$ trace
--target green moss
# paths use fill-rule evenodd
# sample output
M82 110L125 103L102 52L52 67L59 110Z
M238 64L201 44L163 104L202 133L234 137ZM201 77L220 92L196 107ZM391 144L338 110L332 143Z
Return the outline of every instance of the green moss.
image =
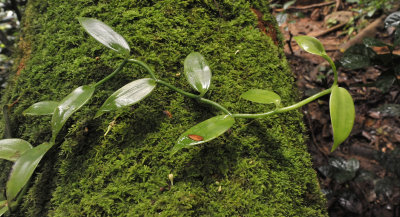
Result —
M219 113L214 109L183 97L163 87L157 87L153 94L137 105L93 119L96 110L112 92L132 80L148 76L137 66L129 66L120 74L102 86L95 94L92 100L71 118L60 133L57 147L45 158L36 172L33 182L16 216L152 216L158 214L165 216L326 216L324 202L318 188L315 173L311 168L310 157L304 145L302 115L296 111L260 120L238 120L232 130L212 142L186 149L171 157L167 154L180 134L193 125ZM282 47L277 47L272 39L259 31L257 17L250 8L256 8L264 14L264 21L275 24L265 1L185 1L132 1L80 0L72 4L68 1L55 0L51 1L29 1L25 22L24 39L31 43L31 55L20 75L2 102L11 102L20 96L20 101L13 109L13 121L17 127L16 135L36 145L48 140L50 136L49 117L22 117L21 112L34 102L45 100L59 100L80 85L96 82L111 72L121 61L120 57L88 36L77 22L77 17L94 17L104 21L125 37L132 48L132 56L149 64L158 76L186 90L191 91L183 76L176 75L183 72L182 61L192 51L201 52L210 63L213 75L212 85L207 97L222 104L235 113L241 112L262 111L264 107L239 100L240 94L253 87L275 90L282 98L282 102L287 105L296 101L296 94L293 90L293 77L283 56ZM169 186L168 173L174 174L174 186ZM114 119L116 124L105 137L109 123ZM164 109L170 111L174 118L168 118L163 113ZM1 179L4 184L5 179L2 174Z

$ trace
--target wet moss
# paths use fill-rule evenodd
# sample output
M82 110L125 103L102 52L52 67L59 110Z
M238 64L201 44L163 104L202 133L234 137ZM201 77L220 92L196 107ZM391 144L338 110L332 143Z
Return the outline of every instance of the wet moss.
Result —
M57 139L57 145L41 164L16 216L150 216L158 214L165 216L326 216L324 201L319 190L304 143L304 128L300 112L296 111L260 120L238 120L232 130L212 142L186 149L171 157L167 153L181 133L193 125L220 113L214 109L183 97L161 86L157 87L153 94L137 105L104 115L97 119L93 118L96 110L112 92L132 80L148 76L140 68L130 65L120 74L99 88L91 101L69 120ZM122 62L120 57L88 36L77 22L77 17L93 17L104 21L125 37L132 48L132 56L149 64L158 76L186 90L191 91L182 74L184 57L193 51L201 52L210 63L213 74L212 86L206 96L222 104L235 113L249 111L263 111L265 107L239 100L240 94L253 87L273 90L281 96L283 104L288 105L296 101L297 96L293 89L293 77L282 54L282 41L275 41L257 28L259 21L252 8L259 10L265 23L275 24L265 1L196 1L192 0L182 1L132 1L80 0L72 4L68 1L55 0L51 1L30 1L25 19L24 40L31 44L29 58L2 102L11 102L19 97L19 102L12 108L16 135L36 145L48 140L50 136L49 117L22 117L21 112L34 102L45 100L59 100L78 86L96 82L108 74ZM115 124L105 137L104 133L113 119ZM168 178L169 173L174 174L174 186L170 185ZM2 172L0 179L4 184L7 172ZM172 119L164 115L163 110L168 110L172 115Z

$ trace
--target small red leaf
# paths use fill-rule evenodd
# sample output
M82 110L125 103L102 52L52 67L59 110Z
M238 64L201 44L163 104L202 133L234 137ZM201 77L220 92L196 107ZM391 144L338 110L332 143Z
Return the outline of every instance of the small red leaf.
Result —
M191 134L187 136L189 137L189 138L196 141L202 141L204 138L203 137L198 135Z

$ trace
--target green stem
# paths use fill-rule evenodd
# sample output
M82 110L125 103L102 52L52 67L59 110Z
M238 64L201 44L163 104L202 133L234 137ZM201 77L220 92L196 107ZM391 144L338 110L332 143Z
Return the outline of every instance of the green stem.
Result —
M199 98L198 101L200 101L200 102L208 104L222 111L226 114L231 115L231 114L226 108L219 104L213 101L203 98Z
M338 83L338 75L336 67L334 63L331 58L327 55L323 55L322 57L329 62L330 65L334 73L334 82L332 86L337 85Z
M153 70L150 69L148 65L141 61L134 59L128 59L129 62L139 65L145 68L150 75L154 80L157 80L153 71Z
M231 113L225 108L221 105L215 102L201 97L201 96L190 93L176 87L164 81L157 79L156 78L156 82L173 90L185 96L198 100L198 101L203 103L208 104L222 111L227 114L231 115Z
M114 72L113 72L100 81L95 84L94 87L96 88L102 84L107 81L114 76L119 72L121 71L124 66L125 66L128 61L129 60L125 59Z
M320 92L297 103L286 107L275 109L277 110L270 111L265 113L251 114L233 114L232 116L236 118L249 118L253 119L257 118L261 118L275 114L291 111L301 107L321 97L330 93L331 93L332 89L331 88Z

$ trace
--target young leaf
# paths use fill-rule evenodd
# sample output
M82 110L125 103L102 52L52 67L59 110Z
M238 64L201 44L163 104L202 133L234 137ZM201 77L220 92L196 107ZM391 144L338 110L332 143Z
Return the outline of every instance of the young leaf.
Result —
M219 115L202 122L196 125L185 132L179 137L177 142L175 146L171 149L171 155L175 154L178 151L183 148L199 144L207 142L219 136L229 129L235 122L235 120L232 116L228 115Z
M98 41L104 45L109 48L125 55L128 56L130 52L130 49L128 44L124 38L107 25L104 23L96 19L81 17L83 18L79 18L79 22L90 35Z
M12 201L17 195L20 191L27 183L34 171L40 161L44 155L53 145L49 143L44 143L40 145L26 151L17 159L12 168L9 179L6 185L6 195L8 201Z
M334 144L331 151L333 151L349 136L353 126L355 117L355 109L352 97L351 96L346 89L339 87L336 84L332 89L332 91L329 104L330 108L330 113L334 139Z
M43 102L39 102L32 105L22 113L25 115L52 115L57 106L58 106L59 102L53 101L41 101Z
M206 93L209 88L211 81L211 75L212 77L211 71L208 64L205 59L200 53L196 52L191 52L186 58L184 62L184 72L188 81L192 87L202 95Z
M58 133L61 129L69 117L86 103L87 103L95 91L95 87L92 85L86 85L78 87L74 90L67 96L62 100L56 108L52 117L51 123L52 129L52 140L55 140Z
M269 104L273 103L277 106L280 104L281 100L280 96L275 93L271 91L259 89L252 89L242 94L240 97L247 100L258 103Z
M320 56L324 57L327 56L327 55L322 44L321 43L317 38L309 36L296 36L293 38L301 48L307 52Z
M156 83L153 79L149 78L143 78L129 83L121 88L115 92L106 100L97 113L96 118L105 112L119 109L119 108L132 105L138 102L143 99L150 94L155 87Z
M3 159L11 161L15 161L26 151L32 149L32 147L30 143L24 140L20 139L4 139L0 140L0 159Z

